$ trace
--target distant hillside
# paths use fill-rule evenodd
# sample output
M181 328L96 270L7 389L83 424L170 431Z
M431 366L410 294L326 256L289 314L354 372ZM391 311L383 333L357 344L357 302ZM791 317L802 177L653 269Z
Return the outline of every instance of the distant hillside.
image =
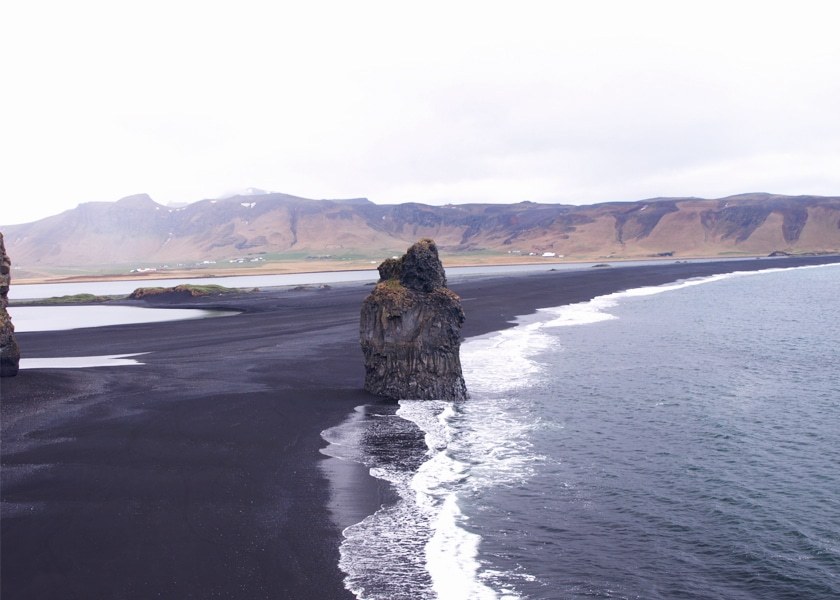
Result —
M15 265L23 269L75 268L108 265L174 265L206 261L275 260L324 256L380 259L402 251L420 237L433 237L445 254L557 254L571 259L628 258L662 255L678 257L699 256L766 255L776 251L799 253L840 251L840 197L786 196L767 194L746 194L719 199L669 198L579 206L529 203L431 206L422 204L377 205L365 199L311 200L278 193L252 193L222 199L201 201L179 208L165 207L145 195L131 196L113 203L87 203L58 215L31 223L4 227L7 249Z

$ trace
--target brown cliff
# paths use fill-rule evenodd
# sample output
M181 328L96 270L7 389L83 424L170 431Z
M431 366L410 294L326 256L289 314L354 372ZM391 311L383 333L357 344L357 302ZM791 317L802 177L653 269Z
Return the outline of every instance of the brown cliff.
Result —
M532 203L431 206L416 203L380 205L361 199L339 200L312 200L280 194L269 194L200 201L181 208L168 208L145 196L126 198L117 202L87 203L58 215L30 223L4 226L0 223L20 276L82 268L87 272L99 272L104 265L119 273L135 268L171 269L175 263L185 268L216 269L232 265L252 266L279 261L363 261L356 266L391 255L420 238L432 238L455 261L523 259L540 260L545 252L571 260L599 261L605 258L648 258L670 252L679 257L762 256L778 250L793 254L840 252L840 197L792 196L755 193L712 199L690 198L658 198L629 202L609 202L586 206ZM312 262L311 270L322 270L325 264Z
M459 297L446 287L446 278L434 240L424 239L414 244L401 259L388 259L379 266L380 280L372 292L363 302L360 321L360 340L365 360L365 389L371 393L394 399L429 399L462 400L468 397L460 362L460 330L465 318Z
M14 327L7 311L8 301L7 297L11 276L11 262L6 253L2 233L0 233L0 377L9 377L14 376L18 373L20 356L19 348L14 335Z

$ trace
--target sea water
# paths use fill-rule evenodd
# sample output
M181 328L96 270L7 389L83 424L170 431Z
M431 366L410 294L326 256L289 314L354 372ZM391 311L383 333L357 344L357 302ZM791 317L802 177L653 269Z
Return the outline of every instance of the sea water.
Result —
M517 327L464 342L461 355L471 399L461 403L404 401L397 407L362 407L347 423L324 433L328 454L368 465L373 475L391 482L400 499L345 530L340 562L348 587L358 598L582 598L697 599L840 598L840 377L840 265L721 275L623 292L521 318Z
M58 306L12 306L7 309L13 321L16 333L52 331L126 324L155 323L171 321L233 316L240 313L233 311L226 311L191 308L152 308L128 306L78 305L60 305Z

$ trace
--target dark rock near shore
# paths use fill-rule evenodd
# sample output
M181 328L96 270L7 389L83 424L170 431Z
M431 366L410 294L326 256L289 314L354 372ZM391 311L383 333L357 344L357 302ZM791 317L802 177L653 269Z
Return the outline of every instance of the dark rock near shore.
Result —
M465 319L459 297L446 287L446 278L434 240L424 239L414 244L401 259L388 259L379 266L380 281L362 304L360 323L360 340L365 360L365 389L371 393L394 399L432 399L461 400L468 397L459 356L462 325Z
M14 327L7 310L8 302L8 293L11 277L11 261L6 253L2 233L0 233L0 377L11 377L17 375L19 369L20 351L14 333Z
M239 291L239 290L218 285L203 285L181 284L176 286L167 288L161 287L143 287L135 289L128 297L128 299L135 300L147 300L175 302L203 296L215 296Z

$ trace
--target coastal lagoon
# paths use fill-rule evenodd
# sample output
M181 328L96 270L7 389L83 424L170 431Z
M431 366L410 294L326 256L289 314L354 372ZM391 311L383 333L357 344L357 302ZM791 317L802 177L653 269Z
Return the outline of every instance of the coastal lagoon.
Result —
M588 302L548 309L518 320L517 327L464 342L462 359L471 399L462 403L404 401L392 409L384 405L361 407L342 425L323 432L327 455L365 464L373 476L391 482L399 499L345 530L340 559L347 586L358 598L537 598L752 599L775 598L840 598L840 383L836 377L840 353L840 265L718 275L602 296Z
M204 285L219 285L235 288L251 289L256 288L375 282L379 277L377 269L365 270L297 273L270 275L252 275L166 279L139 279L116 281L98 281L31 284L14 284L10 286L9 295L10 300L31 300L85 293L104 296L111 295L127 295L139 287L171 287L181 284ZM475 266L446 268L446 274L451 281L464 277L515 274L554 270L566 271L590 268L599 263L560 263L547 262L535 264ZM660 261L649 261L626 261L614 264L625 266L635 266L649 264L664 264ZM711 259L694 259L681 262L711 262ZM728 259L715 259L716 263Z
M79 306L68 305L64 306L9 306L8 311L18 333L29 332L54 331L100 326L158 322L228 316L238 313L230 311L195 309L167 309L106 305L83 305Z
M131 354L66 357L40 358L20 358L20 369L42 369L46 368L55 369L69 369L103 367L140 365L144 364L134 357L142 355L146 353L135 353Z
M84 305L80 306L14 306L8 308L17 333L58 331L112 325L124 325L222 317L238 314L234 311L226 311L199 309L167 309L121 306ZM20 369L58 368L65 369L137 365L142 363L134 357L140 354L133 354L29 358L25 354L20 360Z

